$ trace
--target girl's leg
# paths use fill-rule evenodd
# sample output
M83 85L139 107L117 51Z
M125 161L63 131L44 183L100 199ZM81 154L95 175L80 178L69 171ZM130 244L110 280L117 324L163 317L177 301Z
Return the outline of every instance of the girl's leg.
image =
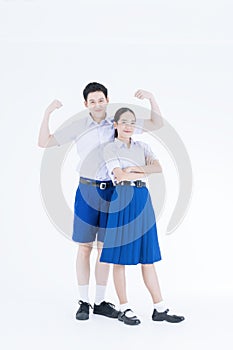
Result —
M146 286L152 298L154 305L155 303L159 303L162 301L162 297L158 279L154 264L142 264L141 266L143 279Z
M129 301L127 299L126 286L125 267L124 265L114 265L113 268L113 276L115 288L119 301L120 304L125 304Z
M143 265L143 263L141 267L142 269L142 273L144 282L148 290L151 295L154 305L154 308L152 316L152 320L155 321L165 321L174 323L178 323L184 320L183 316L170 315L166 313L170 310L168 310L165 303L162 298L161 292L157 275L154 265L155 264L147 264Z
M113 268L113 274L115 289L119 300L121 313L118 317L118 319L126 324L131 325L136 325L140 324L140 321L134 313L131 308L128 302L126 288L126 286L125 265L114 265Z

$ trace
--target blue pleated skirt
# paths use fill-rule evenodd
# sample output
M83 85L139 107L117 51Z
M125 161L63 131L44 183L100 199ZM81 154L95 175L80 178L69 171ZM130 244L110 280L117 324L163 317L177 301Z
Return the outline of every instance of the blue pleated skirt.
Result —
M113 193L110 205L102 253L100 259L101 262L125 265L135 265L139 263L144 264L151 264L157 261L161 260L161 256L158 239L155 215L152 204L150 195L148 189L145 187L125 186L116 186L116 187Z

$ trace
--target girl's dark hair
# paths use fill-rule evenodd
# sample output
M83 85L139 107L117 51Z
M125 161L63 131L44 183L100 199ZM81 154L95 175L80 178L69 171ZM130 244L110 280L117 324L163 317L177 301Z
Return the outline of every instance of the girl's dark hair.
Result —
M83 96L86 102L87 100L88 94L94 92L99 91L103 92L106 98L108 97L108 92L107 88L103 85L99 83L95 82L93 82L89 83L84 89L83 92Z
M134 111L129 108L125 107L123 107L119 109L115 112L114 118L114 122L116 122L116 124L119 120L122 114L127 113L125 112L129 112L133 114L136 120L136 117ZM114 137L117 138L118 136L118 132L116 128L115 131Z

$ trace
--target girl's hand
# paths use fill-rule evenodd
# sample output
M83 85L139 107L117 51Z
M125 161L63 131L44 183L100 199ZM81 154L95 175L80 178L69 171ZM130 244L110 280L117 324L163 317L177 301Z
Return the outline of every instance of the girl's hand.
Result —
M124 171L122 172L129 173L133 172L133 166L131 166L121 169Z
M142 173L144 172L142 168L138 166L131 166L127 167L123 169L122 168L123 172L125 172L126 174L133 173Z
M117 174L116 173L114 178L117 183L118 183L122 181L126 181L128 180L127 175L128 174L122 171L122 173Z
M153 165L154 163L154 159L149 157L146 157L146 165Z

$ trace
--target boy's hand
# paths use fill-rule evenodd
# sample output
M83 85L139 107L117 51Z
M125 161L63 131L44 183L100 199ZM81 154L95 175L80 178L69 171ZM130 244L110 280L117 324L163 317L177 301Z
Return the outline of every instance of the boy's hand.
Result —
M153 94L151 92L143 90L139 89L141 90L137 90L134 96L137 98L142 99L146 99L144 98L151 100L149 99L153 98Z
M62 107L62 103L58 100L55 99L47 108L45 112L46 114L50 114L56 109L58 109Z

